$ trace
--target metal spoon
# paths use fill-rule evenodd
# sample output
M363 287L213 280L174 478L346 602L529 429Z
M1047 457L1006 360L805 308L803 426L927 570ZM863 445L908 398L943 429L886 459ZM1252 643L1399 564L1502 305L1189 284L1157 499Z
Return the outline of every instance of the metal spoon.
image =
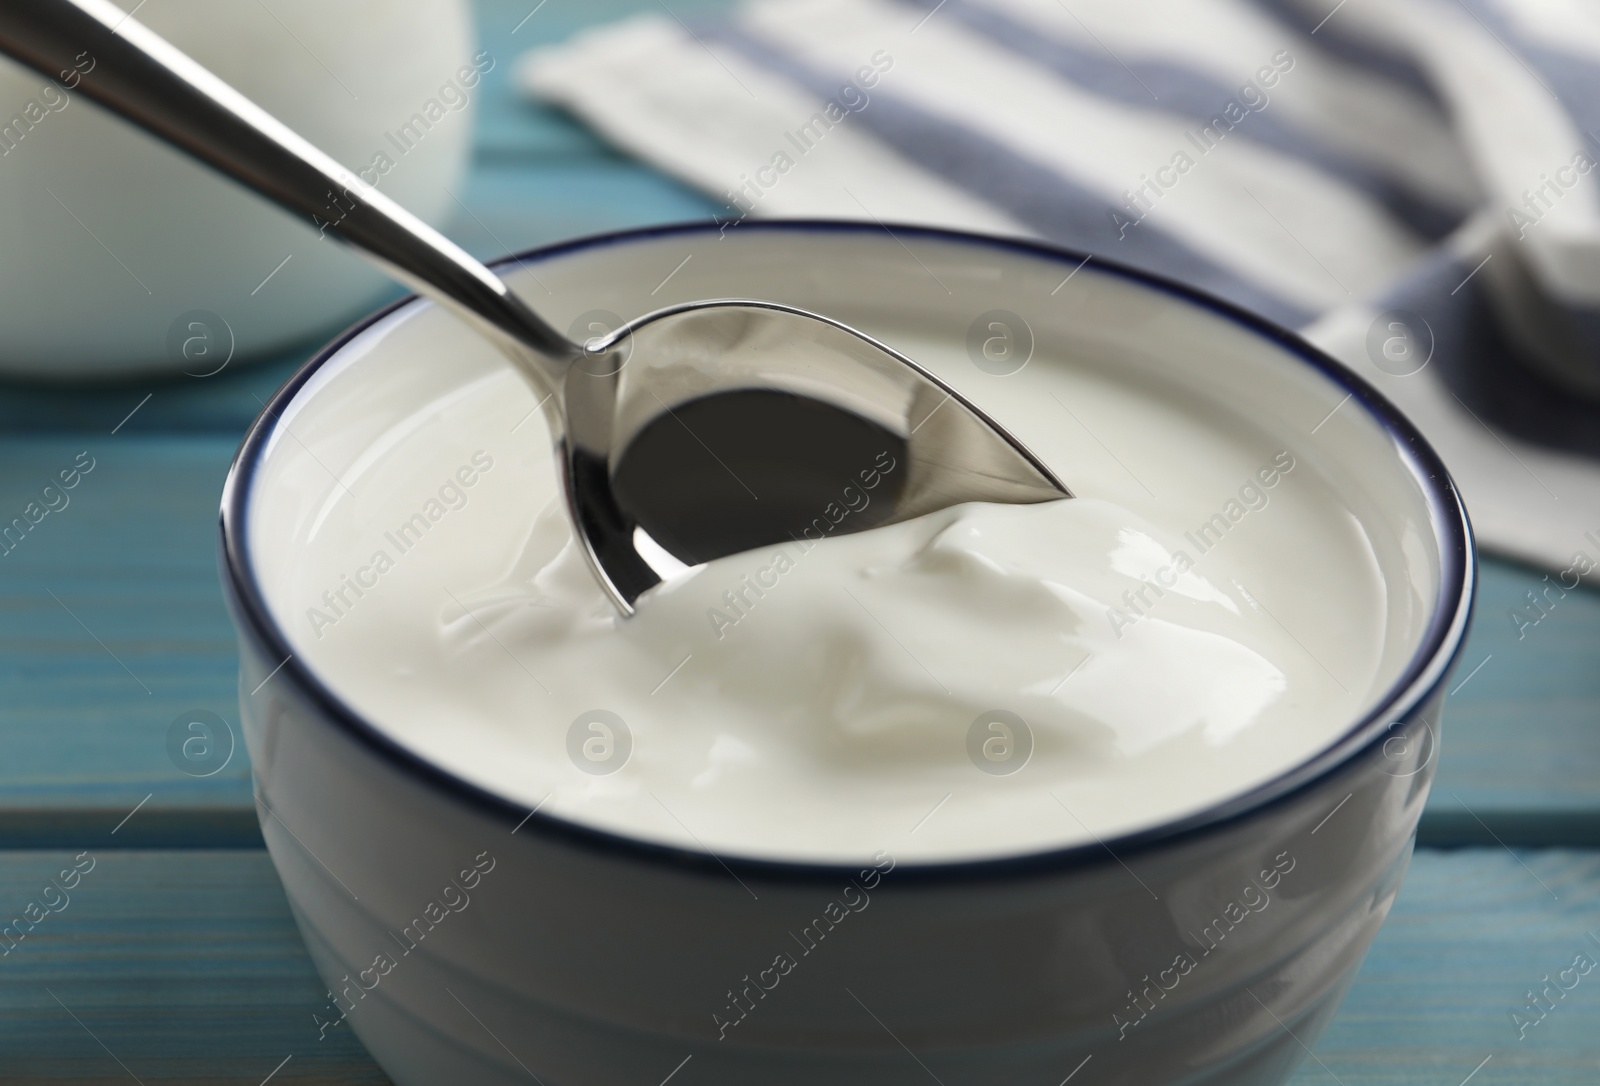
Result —
M642 594L682 567L803 532L807 523L842 532L902 520L967 501L1030 503L1072 496L1053 474L1016 439L959 394L905 356L836 321L792 307L761 301L703 301L652 312L582 346L553 329L489 269L107 0L5 0L0 5L0 51L65 84L362 252L420 293L448 307L500 347L543 398L572 521L599 582L625 616ZM666 418L681 425L749 492L742 504L695 507L712 483L673 487L685 472L661 474L658 456L628 455L633 446L668 447L671 428L656 425ZM747 462L764 471L761 490L716 454L704 430L708 425L732 442L787 433L786 446L754 448ZM809 466L848 445L865 449L880 441L900 451L840 472L837 454L826 478ZM888 475L893 485L876 492L875 512L846 519L837 510L866 508L864 493ZM826 492L840 499L807 504ZM759 507L759 531L748 530Z

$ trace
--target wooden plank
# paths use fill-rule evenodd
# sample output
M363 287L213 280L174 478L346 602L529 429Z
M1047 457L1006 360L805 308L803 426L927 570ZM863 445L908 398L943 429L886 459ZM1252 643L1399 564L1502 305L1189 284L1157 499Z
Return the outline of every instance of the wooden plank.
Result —
M1600 666L1600 593L1588 587L1546 597L1548 614L1532 627L1513 619L1513 610L1531 616L1528 593L1541 594L1549 585L1545 574L1506 562L1485 559L1472 629L1447 701L1442 734L1440 770L1424 820L1422 839L1427 844L1491 843L1495 837L1522 844L1600 844Z
M616 153L591 132L565 114L527 100L514 85L514 67L528 49L566 40L586 27L609 23L643 12L662 20L677 18L691 25L729 9L736 0L674 0L669 9L654 0L482 0L475 4L479 44L496 62L483 81L474 136L480 155L492 157L512 156L523 161L552 157L616 157Z
M0 432L12 437L27 434L85 433L106 436L118 427L117 434L218 433L232 436L235 442L271 395L320 343L321 339L268 359L234 359L223 372L207 378L154 377L63 386L0 381Z
M718 207L713 201L641 164L631 162L548 162L531 169L487 163L475 171L469 181L464 199L474 214L458 218L452 236L477 256L493 257L573 237L664 222L695 220L709 221Z
M109 1083L126 1077L106 1048L144 1083L224 1083L256 1086L287 1056L283 1082L380 1083L385 1080L345 1028L319 1041L310 1015L325 1003L264 851L94 853L96 862L61 913L52 915L0 962L0 1082ZM1455 1086L1488 1056L1474 1081L1479 1086L1590 1086L1600 1061L1600 970L1582 979L1521 1037L1510 1015L1581 953L1600 958L1591 930L1600 911L1600 852L1516 853L1494 849L1418 853L1401 895L1335 1022L1294 1080L1298 1086L1337 1082L1343 1086ZM0 854L0 909L20 910L79 849Z
M232 437L93 434L0 439L0 523L25 514L29 502L43 503L42 488L76 465L92 464L64 494L68 504L44 516L0 562L0 747L0 805L24 823L47 811L87 810L119 819L148 795L154 808L250 809L248 766L241 747L223 770L205 778L184 773L167 753L167 732L177 715L205 709L237 722L236 650L220 595L215 564L215 527L221 486L236 443Z
M1600 852L1545 850L1521 853L1492 849L1418 852L1391 917L1378 938L1344 1006L1315 1051L1322 1064L1307 1062L1292 1080L1298 1086L1324 1086L1336 1079L1345 1086L1456 1086L1479 1066L1474 1086L1515 1086L1593 1083L1600 1060L1600 970L1561 982L1573 989L1563 995L1552 987L1543 1018L1528 1009L1530 991L1540 992L1581 954L1600 962ZM1538 1023L1524 1029L1511 1017L1514 1011Z
M389 1082L346 1027L332 1030L320 1041L311 1014L326 1004L325 988L317 981L264 850L246 852L98 853L61 913L52 914L0 961L0 1082L101 1083L124 1081L258 1086L286 1058L291 1058L272 1081L352 1084ZM21 910L80 850L0 854L0 909Z

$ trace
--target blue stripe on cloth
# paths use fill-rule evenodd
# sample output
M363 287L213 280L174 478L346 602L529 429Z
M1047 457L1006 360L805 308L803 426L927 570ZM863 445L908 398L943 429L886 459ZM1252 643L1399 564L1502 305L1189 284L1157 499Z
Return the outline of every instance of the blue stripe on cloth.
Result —
M1230 87L1191 68L1163 61L1138 60L1130 65L1102 50L1081 48L1061 38L1045 35L1013 17L978 0L901 0L907 5L927 11L936 10L1001 46L1106 99L1146 109L1157 109L1211 124L1227 137L1237 134L1295 158L1357 190L1428 240L1440 240L1459 226L1466 213L1438 203L1404 179L1357 162L1263 105L1254 111L1240 95L1243 87ZM1238 124L1229 123L1221 114L1232 103L1246 114ZM1271 91L1256 86L1253 90L1270 102Z
M1381 45L1366 38L1347 33L1340 27L1337 11L1341 0L1327 0L1327 14L1313 16L1299 0L1255 0L1256 6L1334 58L1411 88L1447 116L1448 106L1422 66L1403 44Z
M1515 343L1496 318L1490 283L1481 274L1464 283L1475 268L1442 246L1389 288L1375 305L1382 310L1405 309L1425 319L1434 337L1432 362L1449 392L1484 421L1528 443L1600 458L1600 404L1588 402L1542 375L1523 361Z
M842 122L866 127L882 143L917 166L1001 210L1046 239L1104 255L1208 290L1289 327L1302 327L1314 317L1314 312L1223 266L1148 221L1120 231L1111 218L1113 207L1104 197L993 138L876 88L868 104ZM761 68L775 72L823 100L831 100L843 90L844 78L822 72L735 26L716 26L700 36L731 46Z

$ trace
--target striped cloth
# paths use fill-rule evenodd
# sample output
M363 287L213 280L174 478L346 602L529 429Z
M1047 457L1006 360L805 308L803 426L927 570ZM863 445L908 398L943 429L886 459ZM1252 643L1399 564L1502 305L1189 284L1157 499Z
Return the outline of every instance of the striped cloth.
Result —
M1564 571L1581 552L1600 571L1600 11L1596 0L755 0L714 21L683 22L666 7L526 57L519 74L529 92L572 110L610 140L725 202L720 218L811 216L928 223L1050 240L1183 279L1297 329L1380 387L1422 427L1457 475L1485 546ZM1399 355L1432 360L1417 373L1392 356L1400 333Z

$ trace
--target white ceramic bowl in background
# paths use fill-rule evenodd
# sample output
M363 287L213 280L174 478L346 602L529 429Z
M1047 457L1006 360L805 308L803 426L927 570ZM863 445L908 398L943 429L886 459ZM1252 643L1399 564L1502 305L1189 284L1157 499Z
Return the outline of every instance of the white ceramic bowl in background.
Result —
M0 57L0 257L8 268L0 298L0 373L50 379L160 372L209 373L232 352L241 359L302 341L351 320L390 288L388 277L313 229L101 109L71 89L72 79L51 81ZM138 18L353 170L365 172L385 193L436 226L456 212L453 198L468 161L476 87L464 89L460 72L475 65L466 0L149 0L138 6ZM422 111L426 131L410 120Z
M713 227L671 227L581 241L527 255L502 266L560 327L596 308L629 317L662 304L653 292L674 265L680 294L768 298L828 313L889 342L960 342L975 315L1000 307L1024 314L1044 356L1133 368L1281 435L1302 465L1335 488L1361 521L1388 592L1382 634L1392 646L1371 709L1321 752L1256 789L1170 824L1088 846L976 862L899 865L878 879L855 868L661 847L530 812L420 758L342 702L337 682L304 666L287 631L295 614L270 573L294 561L293 539L380 435L351 406L383 385L395 351L431 351L441 362L416 397L443 397L503 363L436 307L411 300L374 317L321 352L279 394L248 436L228 480L222 519L222 571L242 647L241 695L264 835L307 943L333 995L320 1018L349 1024L395 1082L576 1086L675 1083L859 1086L1061 1081L1082 1067L1084 1083L1262 1085L1284 1082L1333 1013L1399 888L1436 761L1438 710L1470 610L1474 572L1469 525L1447 474L1416 431L1365 384L1291 335L1192 291L1049 247L925 229L818 223L759 223L719 236ZM803 957L793 934L815 924L855 881L871 899ZM724 1040L713 1018L746 988L756 1009ZM994 379L974 369L960 388L992 411ZM768 968L785 951L799 960L786 976ZM1051 292L1076 267L1071 290Z

